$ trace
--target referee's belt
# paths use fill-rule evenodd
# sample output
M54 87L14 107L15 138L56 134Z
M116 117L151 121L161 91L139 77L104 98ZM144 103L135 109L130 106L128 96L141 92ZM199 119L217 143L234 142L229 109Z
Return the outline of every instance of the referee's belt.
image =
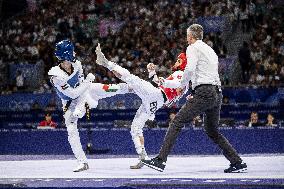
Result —
M222 86L217 85L207 84L201 84L197 86L192 90L192 94L195 94L195 91L199 88L205 86L211 86L216 88L216 92L219 93L221 93L222 92L221 87Z
M164 91L162 89L161 92L165 103L167 100L168 100L166 95Z

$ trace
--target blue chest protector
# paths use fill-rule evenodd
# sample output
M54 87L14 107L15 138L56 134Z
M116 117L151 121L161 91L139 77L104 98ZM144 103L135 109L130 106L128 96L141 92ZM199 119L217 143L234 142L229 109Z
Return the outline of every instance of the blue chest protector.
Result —
M78 71L66 82L71 86L69 87L76 88L79 84L79 71ZM57 95L62 99L65 100L69 101L67 100L71 100L73 99L65 95L56 88L55 87Z
M77 71L72 78L70 78L67 82L72 88L76 88L77 86L78 84L79 86L79 71Z

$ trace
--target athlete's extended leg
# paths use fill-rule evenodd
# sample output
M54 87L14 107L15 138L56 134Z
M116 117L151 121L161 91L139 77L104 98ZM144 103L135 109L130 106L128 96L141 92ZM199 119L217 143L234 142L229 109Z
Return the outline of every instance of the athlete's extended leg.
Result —
M123 81L129 84L131 83L128 83L134 81L139 78L137 76L133 75L126 69L120 66L113 62L107 60L102 52L99 43L96 49L97 58L96 63L107 68L111 71L119 78ZM134 78L136 79L133 79Z
M130 93L132 92L128 85L126 83L112 84L108 84L95 83L91 84L89 89L87 91L91 98L97 101L100 99L117 95L118 94L123 94ZM91 107L94 108L96 107Z
M99 44L96 49L97 58L96 63L97 61L97 64L101 65L107 68L111 71L119 78L123 81L126 82L133 91L136 94L140 97L145 106L150 106L150 107L146 109L152 109L151 113L155 112L158 109L164 104L164 101L161 90L152 85L151 83L140 78L132 74L126 69L120 66L113 62L107 60L104 55L101 51ZM152 108L153 104L157 104L156 108ZM151 103L152 103L151 99L154 100L152 105ZM156 103L156 98L158 99Z

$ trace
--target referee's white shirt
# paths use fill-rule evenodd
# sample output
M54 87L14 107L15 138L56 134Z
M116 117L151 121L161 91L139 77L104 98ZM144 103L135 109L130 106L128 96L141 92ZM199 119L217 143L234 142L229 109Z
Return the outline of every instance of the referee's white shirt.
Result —
M181 82L181 87L184 87L188 85L190 80L192 83L192 89L199 85L204 84L221 85L221 84L218 72L218 57L217 55L212 48L205 43L201 40L197 40L194 44L188 46L186 52L187 59L187 63Z

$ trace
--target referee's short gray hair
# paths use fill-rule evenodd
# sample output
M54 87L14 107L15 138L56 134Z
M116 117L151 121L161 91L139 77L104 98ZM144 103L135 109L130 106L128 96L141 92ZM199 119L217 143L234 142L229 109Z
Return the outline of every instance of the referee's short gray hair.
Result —
M202 40L203 38L203 27L201 25L197 24L193 24L189 26L187 30L187 34L188 33L190 32L193 37L194 38L198 40Z

